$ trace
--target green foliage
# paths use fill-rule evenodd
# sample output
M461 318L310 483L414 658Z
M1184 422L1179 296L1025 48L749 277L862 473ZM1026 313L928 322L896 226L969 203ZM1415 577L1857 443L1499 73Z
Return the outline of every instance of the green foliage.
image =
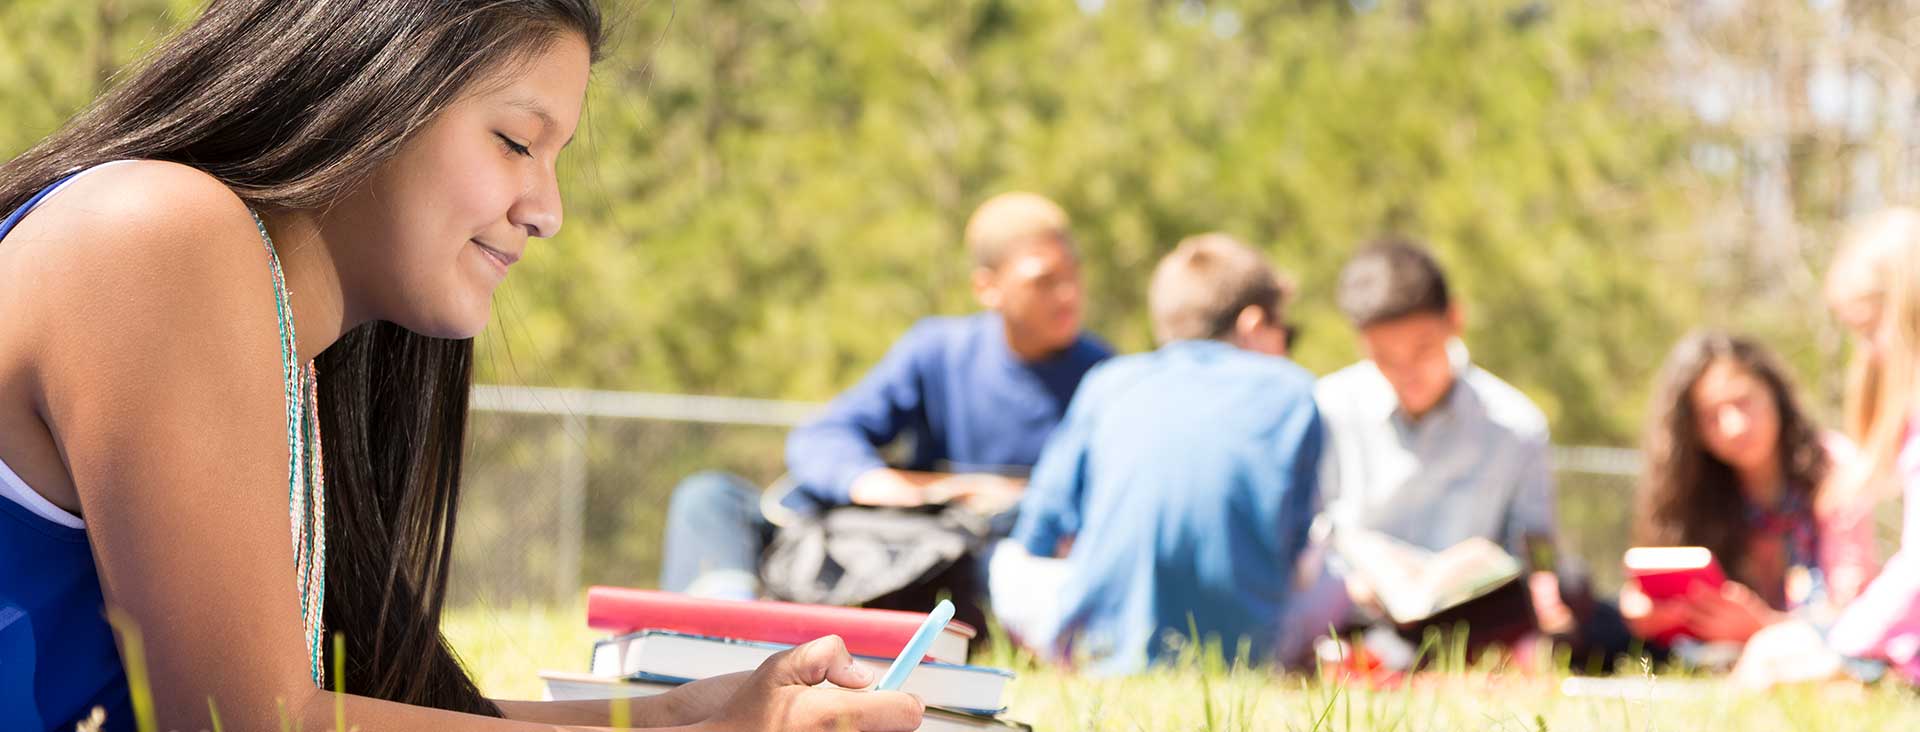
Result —
M1363 240L1390 230L1428 239L1454 275L1468 308L1474 358L1540 401L1562 440L1629 440L1650 372L1672 339L1703 312L1689 188L1705 185L1686 159L1694 131L1664 90L1656 29L1603 3L1564 3L1526 14L1511 0L1399 5L1357 11L1345 2L1146 2L1016 3L1000 0L832 3L612 3L612 54L598 70L580 140L562 166L570 213L564 234L536 248L502 291L493 328L482 340L483 381L822 399L854 381L914 319L973 309L958 232L972 207L992 193L1022 187L1056 197L1073 215L1089 278L1091 327L1126 351L1150 347L1143 288L1153 262L1184 234L1221 229L1263 246L1302 282L1300 361L1322 372L1355 359L1353 339L1331 304L1333 278L1345 256ZM0 154L14 154L56 126L100 88L100 79L193 9L182 0L108 0L90 5L20 0L0 10L0 96L11 101L0 129Z

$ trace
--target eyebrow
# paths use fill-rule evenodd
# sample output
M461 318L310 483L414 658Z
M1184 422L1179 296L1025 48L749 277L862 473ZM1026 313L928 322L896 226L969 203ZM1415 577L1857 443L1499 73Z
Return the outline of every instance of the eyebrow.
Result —
M555 119L540 102L524 97L516 97L507 100L506 104L510 107L526 112L538 118L544 127L550 130L558 126ZM564 149L571 144L573 138L569 137L560 147Z

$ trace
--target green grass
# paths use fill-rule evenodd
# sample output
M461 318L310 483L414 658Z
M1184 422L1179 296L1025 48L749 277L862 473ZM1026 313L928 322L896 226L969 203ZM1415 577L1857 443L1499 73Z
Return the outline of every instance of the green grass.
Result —
M1562 677L1546 673L1519 674L1490 666L1459 667L1407 689L1379 692L1229 667L1197 657L1149 675L1123 679L1096 679L1036 666L1023 655L1001 647L980 660L1016 670L1020 675L1010 690L1010 715L1044 732L1110 731L1115 732L1291 730L1393 732L1464 730L1607 732L1634 730L1784 732L1920 729L1920 695L1885 685L1868 689L1835 685L1788 688L1762 694L1744 693L1714 682L1680 678L1655 682L1703 689L1701 697L1680 701L1568 698L1557 693ZM592 641L602 634L586 629L581 608L483 607L449 612L446 627L450 639L488 694L501 698L538 698L541 687L535 673L543 669L585 672Z

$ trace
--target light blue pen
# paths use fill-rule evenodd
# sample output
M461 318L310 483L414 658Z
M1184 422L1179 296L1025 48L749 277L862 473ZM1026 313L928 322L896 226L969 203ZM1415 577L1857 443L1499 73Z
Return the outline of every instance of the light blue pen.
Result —
M933 610L923 624L910 639L900 654L893 662L875 688L882 691L897 691L902 687L913 670L919 665L935 638L943 631L954 615L955 609L950 600L942 600Z

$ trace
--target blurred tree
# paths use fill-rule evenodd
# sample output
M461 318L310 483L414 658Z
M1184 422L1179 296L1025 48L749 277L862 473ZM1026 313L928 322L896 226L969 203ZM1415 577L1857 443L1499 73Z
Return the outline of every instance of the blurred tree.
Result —
M1649 377L1673 337L1717 307L1706 218L1738 177L1702 173L1699 150L1728 133L1702 126L1675 87L1668 25L1677 11L1662 6L1467 0L1456 3L1297 1L1293 2L908 0L890 3L741 2L609 4L615 48L598 72L581 138L562 166L569 207L565 233L535 249L502 290L493 327L481 341L483 381L822 399L855 380L915 318L972 309L958 233L971 207L994 192L1021 187L1054 196L1073 214L1090 281L1092 327L1125 350L1150 347L1142 296L1151 264L1182 235L1219 228L1264 246L1303 282L1301 362L1326 372L1355 358L1351 335L1331 305L1332 279L1350 249L1374 235L1396 231L1429 240L1453 274L1469 310L1475 360L1525 389L1551 416L1559 440L1626 442L1634 432ZM14 0L0 12L0 154L13 154L46 133L98 91L105 70L125 63L195 5L177 0Z
M1764 334L1806 374L1822 375L1819 401L1829 406L1838 402L1844 336L1827 315L1820 299L1820 278L1845 220L1892 203L1912 203L1920 190L1916 157L1920 54L1910 32L1920 8L1913 0L1747 0L1738 4L1659 1L1646 8L1664 19L1662 26L1675 90L1701 121L1691 150L1701 174L1727 182L1696 202L1703 266L1692 276L1718 296L1708 300L1705 318Z
M515 283L493 354L514 350L522 379L538 382L821 398L852 381L916 317L971 309L957 233L972 205L1000 189L1029 188L1056 197L1074 214L1092 288L1093 327L1127 350L1150 346L1143 305L1145 278L1156 258L1184 234L1220 228L1265 245L1304 282L1302 362L1327 371L1355 357L1350 335L1330 305L1330 284L1347 252L1367 238L1394 230L1428 239L1453 271L1471 311L1475 357L1538 398L1565 439L1620 441L1633 433L1645 380L1669 342L1700 313L1688 192L1702 182L1688 160L1690 117L1661 87L1661 38L1650 24L1606 9L1478 2L1357 11L1345 3L1094 3L1035 5L987 2L822 3L643 5L628 20L617 60L601 71L587 150L574 176L575 227Z

